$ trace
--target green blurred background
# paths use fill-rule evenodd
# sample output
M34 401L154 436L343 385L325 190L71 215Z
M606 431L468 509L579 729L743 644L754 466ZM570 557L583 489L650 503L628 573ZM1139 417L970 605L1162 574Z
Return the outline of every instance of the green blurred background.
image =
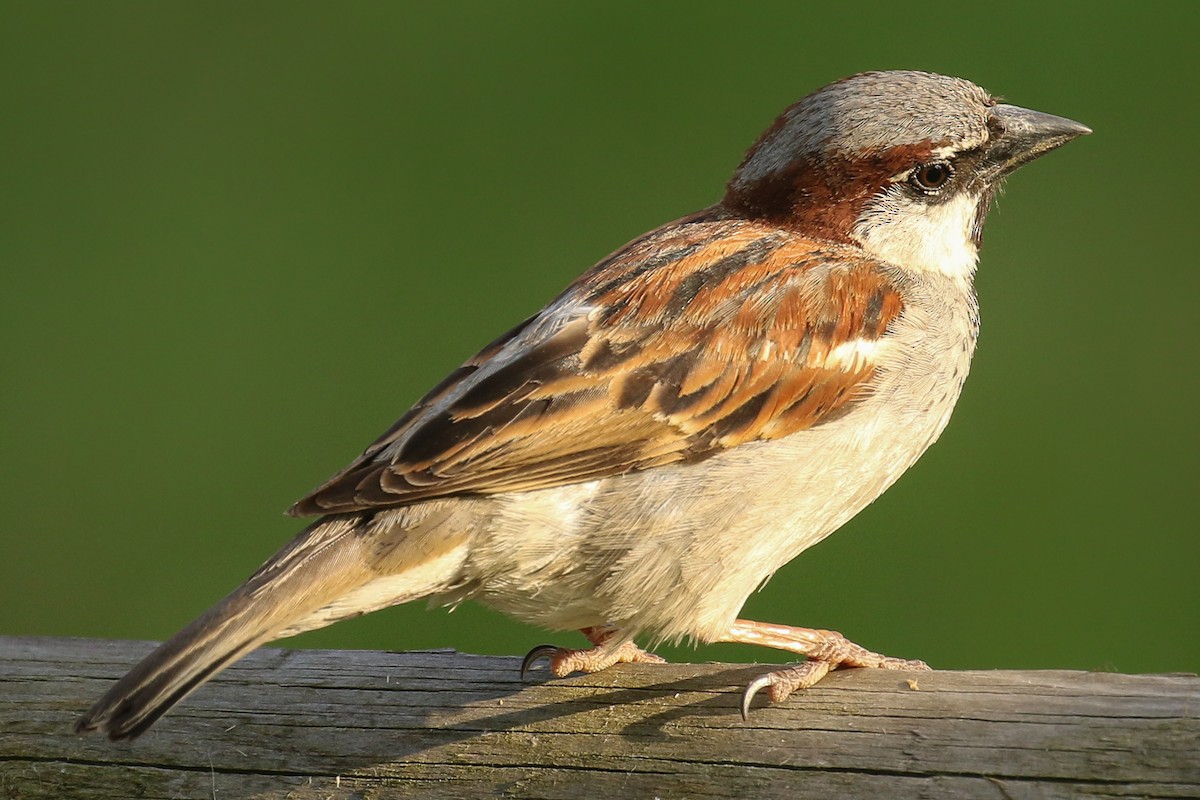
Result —
M644 230L713 202L745 149L784 106L827 81L868 68L919 68L965 76L1019 104L1079 119L1097 131L1017 174L990 219L979 279L984 328L971 379L944 439L892 490L837 534L787 567L747 604L748 617L838 629L865 645L947 668L1063 668L1200 671L1196 335L1200 274L1195 255L1198 100L1195 5L1099 14L1092 3L958 6L906 4L755 4L47 3L0 3L0 326L0 481L5 509L0 557L0 634L165 638L243 579L299 527L279 512L351 459L417 397L476 348L536 309L584 268ZM578 644L577 634L549 635L469 603L451 615L416 603L294 639L288 645L400 649L435 647L517 655L546 640ZM770 651L728 646L664 651L677 659L782 660Z

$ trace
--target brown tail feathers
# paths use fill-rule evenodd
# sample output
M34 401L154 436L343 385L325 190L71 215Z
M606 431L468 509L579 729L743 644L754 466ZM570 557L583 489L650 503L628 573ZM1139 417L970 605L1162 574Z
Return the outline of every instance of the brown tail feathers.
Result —
M117 682L75 725L76 732L101 731L114 740L135 738L189 693L253 649L273 639L332 622L338 616L320 612L338 598L369 581L372 575L352 541L364 521L353 516L324 519L309 527L234 592L159 647Z

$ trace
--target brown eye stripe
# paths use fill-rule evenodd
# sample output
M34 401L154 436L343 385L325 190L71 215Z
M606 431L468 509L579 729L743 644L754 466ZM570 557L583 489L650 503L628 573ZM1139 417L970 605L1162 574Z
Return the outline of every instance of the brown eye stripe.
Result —
M815 234L827 239L848 242L848 233L867 202L898 174L929 159L935 150L950 144L949 140L940 139L906 143L876 152L830 153L787 159L786 165L748 181L735 175L728 185L723 204L748 218L769 222L779 227ZM748 162L768 140L769 132L747 154Z
M419 402L398 424L350 467L294 507L293 513L324 513L367 509L456 494L530 490L605 477L675 462L694 463L746 442L783 437L838 417L868 386L875 369L866 343L877 341L904 309L896 287L878 265L837 245L817 242L748 221L699 215L642 237L583 276L547 310L490 345Z

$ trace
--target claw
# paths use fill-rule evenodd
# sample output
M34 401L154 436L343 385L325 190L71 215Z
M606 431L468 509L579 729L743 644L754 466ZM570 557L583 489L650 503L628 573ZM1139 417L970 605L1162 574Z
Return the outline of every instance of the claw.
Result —
M520 669L520 680L524 683L528 671L536 662L544 658L551 659L559 652L560 648L553 645L539 645L530 650L523 659Z
M753 699L759 691L772 685L773 681L773 673L768 673L758 677L749 683L742 695L741 708L741 715L744 723L748 721L750 709Z
M554 677L565 677L573 672L593 673L618 663L666 663L663 658L642 650L631 641L627 641L615 647L608 647L603 643L612 636L596 635L592 629L584 629L594 646L586 649L567 649L551 645L543 645L533 648L523 659L520 672L523 681L529 669L538 661L544 658L549 660L549 670Z

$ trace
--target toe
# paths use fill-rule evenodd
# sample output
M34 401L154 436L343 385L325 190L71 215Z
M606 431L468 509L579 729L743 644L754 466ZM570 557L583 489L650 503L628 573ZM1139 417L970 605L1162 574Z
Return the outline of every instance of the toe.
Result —
M752 681L743 694L741 707L743 720L747 720L752 701L756 694L764 688L768 689L768 697L772 703L780 703L787 699L794 692L809 688L822 679L834 666L832 662L810 658L797 666L765 674Z

